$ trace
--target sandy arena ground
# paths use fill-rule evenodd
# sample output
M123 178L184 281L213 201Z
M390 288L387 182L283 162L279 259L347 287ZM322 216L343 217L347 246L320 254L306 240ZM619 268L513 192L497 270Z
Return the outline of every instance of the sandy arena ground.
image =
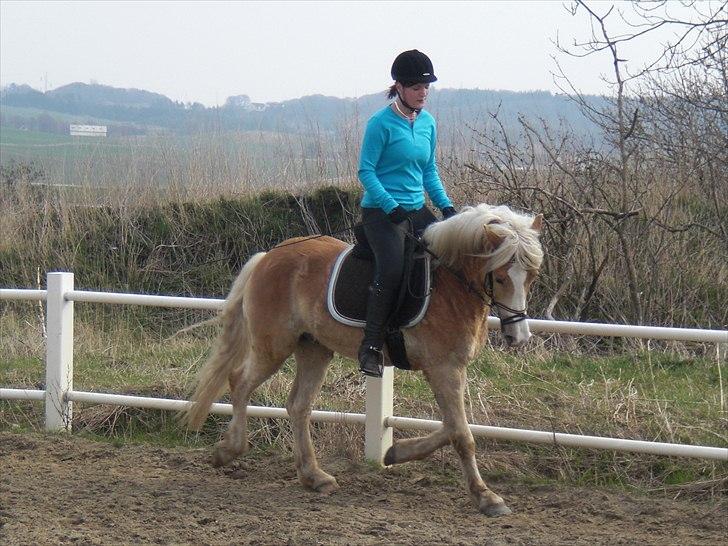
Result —
M291 458L280 453L239 460L230 468L214 469L209 464L209 450L169 449L135 445L118 447L81 438L52 435L0 432L0 544L260 544L468 544L496 545L579 544L724 544L728 533L728 517L725 504L666 499L664 495L636 496L605 490L549 485L525 485L505 480L489 484L506 499L515 514L492 520L477 513L462 488L433 470L433 463L410 463L407 472L396 468L384 471L341 458L323 458L322 467L337 476L341 490L327 498L305 490L298 483Z

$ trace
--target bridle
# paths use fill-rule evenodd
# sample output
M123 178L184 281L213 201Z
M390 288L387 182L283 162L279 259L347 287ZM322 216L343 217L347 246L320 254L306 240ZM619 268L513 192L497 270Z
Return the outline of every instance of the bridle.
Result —
M496 300L494 295L493 282L493 271L488 271L484 278L482 291L475 286L458 271L453 269L448 266L444 266L446 270L456 277L466 288L470 292L483 302L484 305L496 309L497 315L501 322L501 326L512 324L528 319L527 308L520 310L514 309ZM511 313L511 316L503 318L499 315L501 310ZM513 262L512 258L509 263Z
M498 314L502 326L519 322L527 319L527 308L520 310L514 309L496 300L495 299L493 287L493 271L491 270L486 274L483 285L484 287L484 292L490 300L489 304L491 308L495 308ZM512 314L510 316L503 319L500 315L500 310L504 310ZM515 260L511 259L508 263L511 263Z

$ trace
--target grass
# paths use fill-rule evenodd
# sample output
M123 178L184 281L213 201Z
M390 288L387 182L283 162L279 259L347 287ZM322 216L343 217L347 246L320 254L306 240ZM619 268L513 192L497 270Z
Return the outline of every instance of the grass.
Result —
M470 365L466 409L470 423L701 445L728 446L726 409L721 407L716 361L676 350L650 349L598 356L548 350L537 343L528 351L517 354L504 353L495 346L487 349ZM168 339L152 327L120 327L106 331L78 320L75 335L74 388L82 390L185 399L214 339L215 327L206 327ZM575 483L639 488L680 487L706 482L713 490L728 477L728 464L604 451L479 440L480 463L486 476L510 475L533 483L557 479ZM76 404L73 427L78 433L113 443L129 442L169 446L199 447L214 444L228 417L211 416L199 434L182 430L170 412L132 408ZM38 388L44 381L42 329L18 309L0 316L0 329L3 339L3 356L0 362L0 385L19 388ZM336 357L315 408L360 413L364 411L364 383L353 362ZM440 419L430 389L420 373L395 373L395 415ZM362 428L314 423L313 431L318 449L353 458L362 457L363 433ZM287 453L293 448L290 422L272 419L251 419L251 441L257 450L276 449ZM0 401L0 429L15 428L42 429L41 403ZM295 374L294 363L288 360L280 371L253 394L252 404L283 407ZM435 454L453 466L453 455Z
M0 126L0 146L6 147L21 147L29 146L63 144L72 144L79 140L66 135L19 129L6 126ZM3 155L7 150L3 149Z

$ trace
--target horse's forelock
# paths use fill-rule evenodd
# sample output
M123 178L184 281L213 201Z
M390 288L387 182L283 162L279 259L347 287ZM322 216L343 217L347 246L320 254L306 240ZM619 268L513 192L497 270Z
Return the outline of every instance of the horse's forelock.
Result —
M444 221L433 224L425 231L424 238L432 251L447 265L454 266L465 256L480 256L489 259L489 270L496 269L504 265L514 257L524 269L533 270L540 268L543 258L543 253L537 231L532 228L534 217L529 215L517 213L505 206L495 206L481 204L474 207L465 206L460 213ZM485 234L485 229L489 230L502 241L495 250L488 249Z

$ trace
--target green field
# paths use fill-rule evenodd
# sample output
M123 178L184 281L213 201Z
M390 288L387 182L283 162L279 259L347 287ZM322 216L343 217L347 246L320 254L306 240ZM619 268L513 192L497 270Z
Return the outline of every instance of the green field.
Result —
M34 162L45 174L45 180L50 183L92 186L141 186L174 184L189 188L203 182L216 186L225 185L284 186L288 184L354 177L355 156L347 153L337 142L321 142L317 136L258 131L209 133L192 135L161 133L131 137L76 137L32 131L0 126L0 165Z
M134 142L128 138L123 139L80 137L24 130L2 126L0 130L0 164L6 165L11 162L35 162L51 170L55 167L60 167L86 161L103 155L123 153L133 147Z

